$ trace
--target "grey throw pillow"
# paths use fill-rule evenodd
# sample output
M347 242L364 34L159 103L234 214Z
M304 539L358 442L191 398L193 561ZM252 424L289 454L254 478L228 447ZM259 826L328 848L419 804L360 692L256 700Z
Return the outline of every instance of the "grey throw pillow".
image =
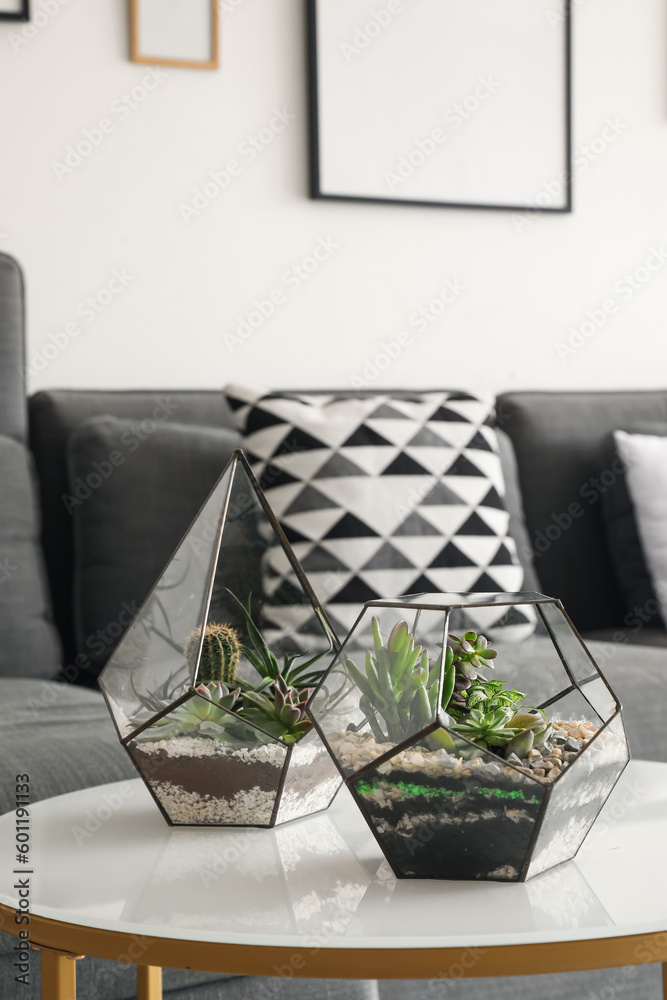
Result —
M52 623L50 607L43 570L41 550L38 539L39 527L30 455L23 444L0 435L0 676L32 677L50 679L58 674L61 658L59 639Z
M612 434L608 446L609 457L606 470L600 478L604 490L601 494L601 502L609 550L617 581L623 596L627 613L625 622L630 626L638 625L664 626L640 537L634 507L627 484L624 462L618 453ZM621 429L630 434L667 436L667 424L643 421L624 423Z
M169 423L161 425L103 416L86 419L71 433L68 444L68 471L70 491L62 500L74 519L75 551L74 602L76 636L82 673L77 679L85 684L96 678L183 536L238 445L238 435L231 430Z

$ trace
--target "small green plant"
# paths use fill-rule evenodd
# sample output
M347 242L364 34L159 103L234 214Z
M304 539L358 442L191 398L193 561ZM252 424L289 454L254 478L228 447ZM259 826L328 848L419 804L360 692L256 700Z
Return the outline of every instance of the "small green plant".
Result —
M311 693L311 689L298 690L288 685L280 674L269 690L272 698L266 693L258 691L245 691L243 695L243 708L239 714L243 718L259 726L270 734L278 737L288 744L296 742L313 727L306 714L306 705Z
M453 698L453 702L461 705L465 704L465 692L469 690L474 681L481 678L478 672L479 668L493 669L494 665L492 661L498 656L497 651L490 648L485 637L470 630L460 638L452 634L447 637L446 650L451 650L451 656L456 672L456 678Z
M434 720L437 706L438 688L441 667L440 660L430 668L428 652L416 644L406 621L399 621L391 631L385 647L377 618L373 617L372 624L374 651L366 651L364 674L349 657L345 662L348 674L362 693L359 704L377 741L399 743ZM443 707L450 701L455 682L455 668L446 662L442 695Z
M241 653L240 639L236 630L229 625L209 622L205 628L198 668L197 679L205 684L212 682L222 682L229 685L234 682L236 669ZM196 628L189 637L184 651L187 662L193 674L197 667L197 658L202 632L201 628Z
M228 592L243 613L250 646L241 643L240 649L265 682L260 688L269 686L281 676L288 687L314 687L322 678L325 671L321 669L312 670L313 665L319 661L331 651L333 644L330 636L328 648L301 663L296 662L309 654L283 655L282 662L271 652L253 619L251 610L252 594L249 595L247 605L243 604L229 589ZM327 635L330 631L325 627Z
M499 708L512 708L526 697L524 693L513 689L506 688L504 682L500 680L484 680L478 677L470 683L470 687L463 691L461 699L451 701L448 708L449 714L458 721L463 721L470 710L479 709L486 713L491 712Z
M239 689L231 690L225 684L212 682L206 685L201 684L195 689L196 694L168 714L160 718L138 736L138 741L161 740L183 735L199 735L217 738L223 737L226 729L234 718L230 713L238 702L240 693Z
M465 720L454 724L450 727L452 731L466 737L482 750L488 750L507 757L513 754L520 758L526 758L532 749L543 744L551 733L551 728L545 713L525 711L516 715L512 706L505 706L486 711L475 707L465 716ZM466 757L474 753L473 749L465 751Z

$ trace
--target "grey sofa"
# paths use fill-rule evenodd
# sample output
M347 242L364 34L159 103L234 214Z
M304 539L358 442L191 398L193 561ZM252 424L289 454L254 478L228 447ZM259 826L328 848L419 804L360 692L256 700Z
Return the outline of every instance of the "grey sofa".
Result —
M74 599L74 523L61 499L68 492L67 443L76 428L89 416L108 415L136 420L149 419L165 392L47 391L25 400L23 279L15 260L0 254L0 440L31 445L42 526L33 554L46 570L43 582L32 580L31 605L42 601L44 610L33 631L41 643L21 668L0 675L0 813L12 808L11 789L16 771L30 773L33 801L74 789L135 776L117 740L80 643ZM568 526L562 514L581 496L581 487L604 470L608 461L608 436L620 419L667 421L667 393L512 393L499 396L498 405L513 532L532 587L561 597L580 630L600 640L593 647L623 702L634 755L667 760L667 747L663 731L663 705L667 704L666 632L654 621L631 626L609 558L600 506L593 502ZM257 980L184 971L167 971L164 994L172 1000L234 1000L270 994L276 1000L365 998L488 997L564 998L597 995L613 981L610 972L498 980L380 983ZM80 996L92 1000L124 1000L135 996L134 970L122 964L86 959L78 964ZM231 418L220 392L168 392L177 423L231 429ZM38 974L29 990L13 981L12 938L0 932L0 997L7 1000L40 995ZM645 967L628 980L623 996L650 999L661 995L657 968ZM58 655L64 671L59 680L34 661ZM3 506L11 504L14 485L0 468L0 488ZM160 535L161 550L152 554L158 569L175 540ZM0 618L22 612L5 604L0 587ZM558 537L546 528L551 524L561 525Z

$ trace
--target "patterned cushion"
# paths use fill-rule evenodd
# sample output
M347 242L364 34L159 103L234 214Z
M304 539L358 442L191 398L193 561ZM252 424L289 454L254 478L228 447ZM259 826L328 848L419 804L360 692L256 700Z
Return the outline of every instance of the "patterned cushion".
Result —
M345 636L365 601L419 592L520 591L524 577L508 530L509 518L503 501L504 487L491 402L463 392L397 393L361 396L272 392L232 385L225 390L243 440L242 444L266 494L314 588L340 634ZM282 577L281 553L265 568L269 587L278 589Z

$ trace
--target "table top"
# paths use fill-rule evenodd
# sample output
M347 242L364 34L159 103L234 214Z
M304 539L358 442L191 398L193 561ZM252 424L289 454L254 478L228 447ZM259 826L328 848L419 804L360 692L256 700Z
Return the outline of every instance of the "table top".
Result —
M260 946L360 949L483 947L573 941L667 931L667 868L662 862L667 834L667 764L633 761L627 768L576 859L522 884L396 880L346 789L342 789L329 811L274 829L168 828L140 780L101 786L42 801L31 807L30 856L32 914L88 927L163 938ZM0 817L0 903L17 906L17 891L7 890L9 873L26 868L16 861L16 819L13 812Z

